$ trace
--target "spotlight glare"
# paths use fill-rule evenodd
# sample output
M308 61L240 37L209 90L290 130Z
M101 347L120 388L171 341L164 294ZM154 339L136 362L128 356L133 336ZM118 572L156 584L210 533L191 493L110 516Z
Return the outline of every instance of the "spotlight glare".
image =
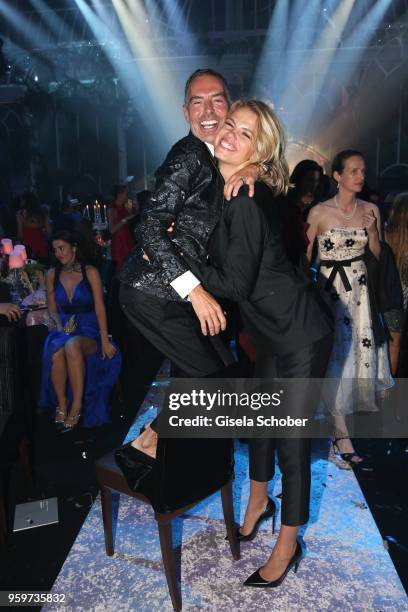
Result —
M182 93L181 88L177 91L166 64L162 59L167 55L158 46L157 39L153 36L151 27L146 28L145 24L148 16L141 0L133 0L131 7L122 0L112 0L115 9L130 47L138 64L147 94L152 104L152 112L156 115L161 127L160 139L164 144L169 145L180 138L185 132L185 123L179 110L182 102ZM167 93L163 97L163 92Z

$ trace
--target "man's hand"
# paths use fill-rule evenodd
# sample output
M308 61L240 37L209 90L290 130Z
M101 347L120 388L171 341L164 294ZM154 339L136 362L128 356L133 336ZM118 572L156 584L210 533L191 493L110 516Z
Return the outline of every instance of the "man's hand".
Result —
M3 315L7 317L7 318L10 322L15 321L17 321L21 316L21 311L18 306L12 303L3 303L1 304L0 305L0 315Z
M222 308L214 298L200 284L191 291L189 295L190 300L196 314L200 322L202 334L206 336L209 330L210 335L213 336L226 329L226 320Z
M258 178L259 172L259 166L256 164L251 164L240 171L232 175L225 184L224 189L224 196L229 201L232 197L236 197L243 184L247 184L249 188L249 197L253 197L254 193L254 186L255 182Z

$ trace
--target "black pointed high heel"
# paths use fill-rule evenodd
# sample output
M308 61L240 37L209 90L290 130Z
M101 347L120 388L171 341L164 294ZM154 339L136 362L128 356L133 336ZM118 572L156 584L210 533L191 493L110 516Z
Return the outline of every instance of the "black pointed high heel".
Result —
M246 586L258 588L274 588L279 586L284 580L291 569L294 568L295 574L303 557L303 553L302 548L298 540L297 545L295 551L286 568L282 574L277 580L267 581L261 577L260 573L261 567L257 570L250 576L246 580L243 585Z
M240 528L237 528L237 540L241 542L252 541L256 536L258 532L260 525L266 520L272 517L272 534L276 533L275 532L275 524L277 512L276 506L273 500L268 497L267 505L263 513L259 517L256 522L252 530L249 534L245 535L240 532Z

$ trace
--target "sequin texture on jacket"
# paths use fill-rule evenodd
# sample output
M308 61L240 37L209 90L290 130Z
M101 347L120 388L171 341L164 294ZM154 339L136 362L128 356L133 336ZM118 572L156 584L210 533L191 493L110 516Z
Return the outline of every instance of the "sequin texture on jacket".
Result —
M189 269L183 258L184 253L200 263L206 260L209 238L221 216L223 204L223 179L207 146L190 132L187 136L174 145L155 175L156 180L155 187L149 202L144 211L139 229L141 249L137 250L127 263L119 276L121 282L158 297L176 301L182 301L170 283ZM149 261L143 260L143 251L147 254ZM174 222L173 232L167 231Z

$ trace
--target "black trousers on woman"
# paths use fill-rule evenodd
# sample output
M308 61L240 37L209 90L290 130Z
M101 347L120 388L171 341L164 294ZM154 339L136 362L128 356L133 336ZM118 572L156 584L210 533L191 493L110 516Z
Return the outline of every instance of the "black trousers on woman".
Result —
M279 466L282 473L282 496L281 523L290 526L298 526L307 522L309 518L310 486L311 443L310 439L293 438L287 439L276 438L272 439L250 439L249 448L249 475L252 480L263 482L271 480L275 473L275 450L277 450ZM292 353L276 356L257 350L257 360L254 378L323 378L332 349L333 338L331 334L304 348ZM311 418L316 408L312 397L306 393L299 393L295 399L296 403L296 417Z

